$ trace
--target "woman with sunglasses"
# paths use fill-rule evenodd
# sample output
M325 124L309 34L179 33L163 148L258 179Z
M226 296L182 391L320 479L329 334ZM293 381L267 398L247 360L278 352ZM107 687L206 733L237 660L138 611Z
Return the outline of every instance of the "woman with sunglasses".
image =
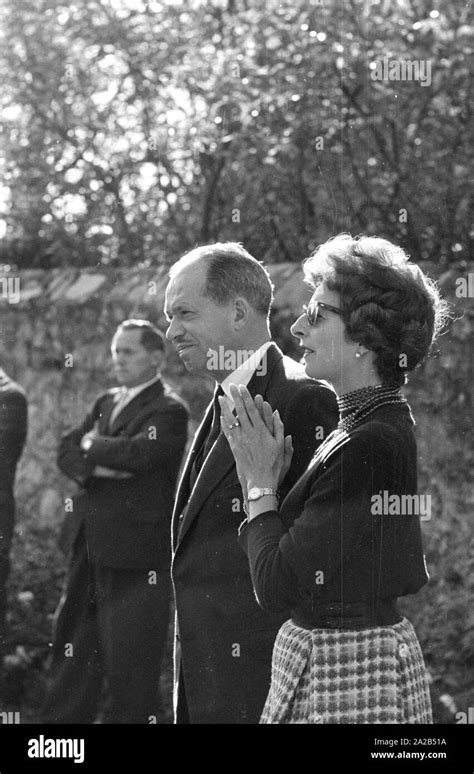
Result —
M310 304L290 329L303 348L307 375L331 382L337 392L341 418L337 428L322 443L309 467L281 504L278 500L278 484L287 469L292 456L291 437L285 437L281 419L259 395L254 401L245 388L230 387L236 410L233 414L226 398L221 400L223 429L236 460L247 516L239 532L239 541L248 556L255 593L260 606L269 611L291 609L291 618L281 627L274 646L271 685L260 723L432 723L428 678L419 644L411 623L399 613L396 598L415 593L428 581L422 547L420 515L417 491L417 455L411 410L400 390L410 372L424 359L448 315L434 283L397 247L384 239L364 237L354 238L344 234L325 242L304 264L305 277L314 289Z

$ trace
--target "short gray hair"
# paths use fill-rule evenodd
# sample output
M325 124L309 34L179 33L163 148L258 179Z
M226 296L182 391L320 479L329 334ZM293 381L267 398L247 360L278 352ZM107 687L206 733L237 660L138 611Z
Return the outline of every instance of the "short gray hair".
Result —
M263 265L250 254L239 242L226 242L197 247L187 253L172 266L168 274L172 280L181 270L201 260L205 261L207 266L205 293L215 303L223 305L238 297L244 298L258 314L268 317L273 299L273 285L268 272Z

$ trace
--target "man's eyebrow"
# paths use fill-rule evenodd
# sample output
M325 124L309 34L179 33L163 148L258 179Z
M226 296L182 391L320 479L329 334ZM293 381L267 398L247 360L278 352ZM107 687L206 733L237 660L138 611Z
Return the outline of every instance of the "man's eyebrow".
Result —
M180 312L184 309L187 311L195 311L193 308L191 303L177 302L175 305L171 304L164 309L165 314L169 315L171 313L175 314Z

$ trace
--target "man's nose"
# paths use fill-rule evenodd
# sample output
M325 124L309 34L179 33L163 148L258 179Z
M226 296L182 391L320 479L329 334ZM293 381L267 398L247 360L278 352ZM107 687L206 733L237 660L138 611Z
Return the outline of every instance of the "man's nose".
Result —
M172 342L182 331L182 327L176 319L177 318L173 317L170 322L165 334L167 339Z

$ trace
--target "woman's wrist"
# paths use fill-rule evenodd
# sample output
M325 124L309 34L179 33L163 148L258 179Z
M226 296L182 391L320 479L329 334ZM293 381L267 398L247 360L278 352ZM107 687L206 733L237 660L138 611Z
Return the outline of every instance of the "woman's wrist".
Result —
M244 509L247 522L266 511L273 510L278 510L278 483L273 477L261 475L258 477L253 477L245 482L246 486L243 492L244 496ZM262 491L265 490L266 494Z
M262 475L260 476L252 476L252 478L247 479L247 494L253 488L269 488L277 490L278 486L278 480L273 476L265 475L267 476Z
M276 495L266 494L256 500L249 501L247 505L247 521L249 522L261 514L268 511L278 511L278 499Z

